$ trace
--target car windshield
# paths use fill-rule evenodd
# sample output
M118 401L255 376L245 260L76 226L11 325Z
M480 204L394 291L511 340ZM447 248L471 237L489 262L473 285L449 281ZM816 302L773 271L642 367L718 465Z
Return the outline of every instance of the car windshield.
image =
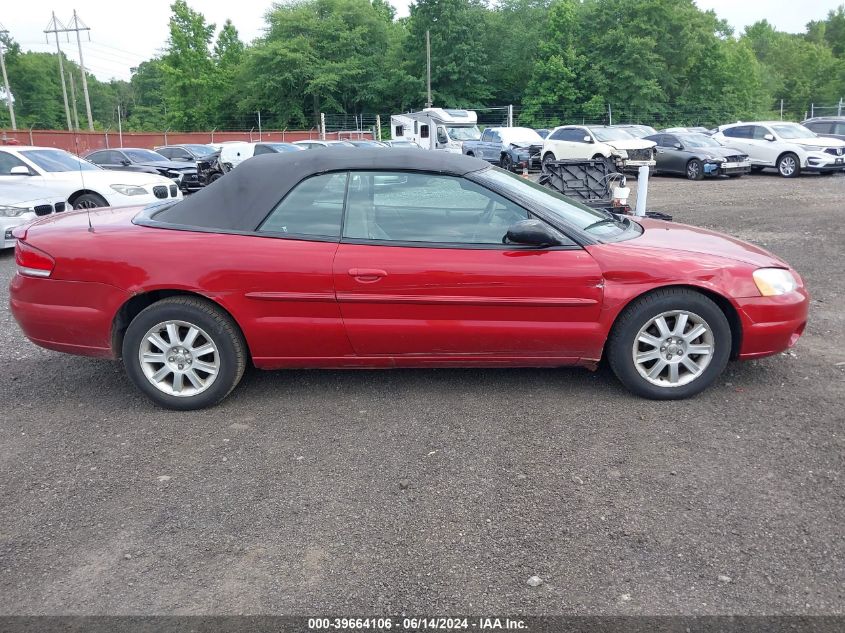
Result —
M129 150L122 150L131 162L148 162L167 161L168 159L162 155L150 150L138 149L133 149Z
M778 136L783 139L792 139L813 138L818 136L813 132L804 126L794 123L773 124L771 127Z
M265 145L270 148L279 153L286 152L302 151L303 148L300 146L288 143L266 143Z
M57 149L41 149L37 150L27 150L21 151L21 155L31 161L46 172L55 172L88 171L101 169L99 167L87 161L81 159L65 151Z
M622 129L614 128L602 128L596 127L589 129L598 141L603 142L625 140L629 140L637 137Z
M585 230L599 239L606 237L615 237L627 230L632 223L627 220L614 221L609 214L577 203L555 191L512 173L496 167L492 167L476 173L477 179L481 182L512 196L516 200L522 199L536 204L559 218L565 223L580 230Z
M183 146L195 155L200 157L209 155L217 151L212 147L208 145L198 144L191 144Z
M526 128L508 128L501 130L502 139L506 143L511 143L521 145L542 144L543 140L537 132L532 129Z
M701 148L706 147L719 147L721 146L717 141L710 137L702 134L694 133L688 134L679 134L678 138L683 145L687 147Z
M467 127L451 127L447 126L446 129L448 135L451 139L456 141L479 140L481 136L481 132L477 126Z

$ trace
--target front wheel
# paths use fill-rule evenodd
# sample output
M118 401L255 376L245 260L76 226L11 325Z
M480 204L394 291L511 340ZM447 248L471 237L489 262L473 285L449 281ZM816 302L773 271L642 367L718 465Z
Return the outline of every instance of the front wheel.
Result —
M697 159L692 159L687 163L686 170L686 175L687 179L692 180L701 180L703 177L703 165L701 161Z
M72 207L74 209L88 209L108 206L107 200L95 193L86 193L81 195L80 195L73 200Z
M543 156L542 161L542 166L545 171L548 171L548 167L551 163L557 160L552 152L548 152Z
M194 410L214 405L227 396L240 381L246 366L246 346L239 329L230 317L214 304L201 298L183 296L163 299L146 308L133 319L126 331L122 349L123 360L129 378L149 398L162 407L179 410Z
M711 299L695 291L676 288L654 291L635 301L625 309L614 326L608 341L608 359L614 372L622 383L635 394L648 398L665 400L682 399L696 395L710 386L724 369L730 356L732 341L731 330L725 314Z
M505 170L510 172L514 171L514 164L512 158L507 154L503 154L500 159L500 167Z
M778 159L777 166L779 174L783 177L790 178L797 177L800 173L801 169L800 162L796 154L790 153L786 153Z

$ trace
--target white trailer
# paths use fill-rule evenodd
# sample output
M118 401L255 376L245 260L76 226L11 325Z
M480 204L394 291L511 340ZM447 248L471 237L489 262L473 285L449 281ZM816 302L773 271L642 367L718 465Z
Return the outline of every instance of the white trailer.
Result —
M421 111L391 116L391 140L405 140L415 143L424 149L441 150L453 153L461 153L463 140L478 140L481 135L477 125L477 116L474 111L457 109L427 108Z

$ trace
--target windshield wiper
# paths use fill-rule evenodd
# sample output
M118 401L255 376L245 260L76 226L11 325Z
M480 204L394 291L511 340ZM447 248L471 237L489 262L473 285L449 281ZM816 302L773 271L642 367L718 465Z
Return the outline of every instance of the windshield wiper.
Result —
M589 225L582 230L588 231L592 228L603 225L608 224L620 225L624 226L623 222L614 217L610 217L605 219L599 220Z

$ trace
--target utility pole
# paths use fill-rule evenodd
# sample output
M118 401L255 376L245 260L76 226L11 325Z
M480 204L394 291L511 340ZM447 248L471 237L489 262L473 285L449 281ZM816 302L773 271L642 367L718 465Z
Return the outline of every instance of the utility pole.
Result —
M612 104L608 103L608 125L612 125L612 112L611 105Z
M782 98L780 101L780 120L783 120L783 105L784 101Z
M86 71L83 59L80 32L87 31L90 42L90 28L83 22L79 18L74 8L71 24L72 28L68 27L68 31L72 30L76 32L76 36L78 48L83 90L85 101L87 118L89 130L94 131L93 122L88 88L86 75Z
M118 123L119 141L119 145L121 149L123 146L122 126L121 111L121 106L118 102L117 109ZM213 138L213 131L212 133L212 140Z
M431 82L431 60L430 37L430 33L428 29L426 32L426 52L427 74L427 102L426 107L428 108L432 107Z
M5 89L7 105L9 110L12 129L13 131L17 130L13 103L13 99L8 79L5 63L3 45L2 41L0 41L0 69L2 69L2 75ZM0 36L8 35L8 32L2 24L0 24ZM840 101L840 110L841 108L841 99Z
M513 127L513 105L509 103L508 108L508 115L507 119L508 123L508 127Z
M71 94L72 112L74 124L74 130L79 130L78 110L75 89L75 83L73 74L71 66L68 72L68 76Z
M257 110L258 121L259 141L263 140L262 139L262 133L261 116L261 112Z
M67 30L57 19L53 11L51 20L44 32L47 36L47 40L49 43L49 34L53 33L56 38L57 49L59 61L59 65L63 97L68 130L73 131L70 112L67 95L63 65L63 55L60 46L58 36L59 32L67 32Z
M842 116L843 102L843 98L841 97L839 101L838 108L838 112L837 116ZM0 51L0 60L2 60L2 54ZM8 83L7 85L7 92L8 90ZM5 70L4 73L5 75ZM13 120L14 122L14 117Z

